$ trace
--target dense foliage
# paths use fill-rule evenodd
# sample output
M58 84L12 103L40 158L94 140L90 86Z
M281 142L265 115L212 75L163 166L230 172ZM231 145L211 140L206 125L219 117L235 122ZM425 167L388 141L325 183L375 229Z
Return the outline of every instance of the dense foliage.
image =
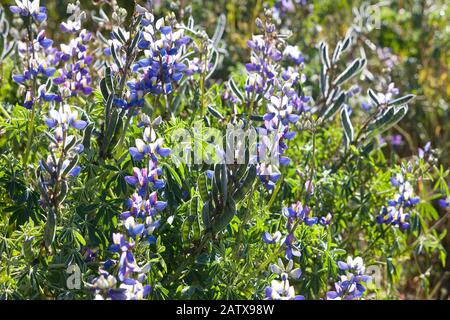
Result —
M20 0L5 1L0 13L0 257L0 299L382 299L447 298L449 286L446 249L450 207L449 172L448 56L449 32L445 19L450 10L444 1L417 1L373 3L338 1L178 1L95 1L84 4L58 1Z

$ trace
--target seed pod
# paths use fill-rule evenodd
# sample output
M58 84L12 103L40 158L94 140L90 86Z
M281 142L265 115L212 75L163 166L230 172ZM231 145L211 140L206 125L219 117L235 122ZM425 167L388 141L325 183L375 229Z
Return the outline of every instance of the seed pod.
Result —
M208 230L210 226L210 202L209 200L205 202L202 212L202 216L203 224L205 229Z
M51 245L54 241L56 234L56 214L55 212L51 207L47 215L47 220L45 228L44 237L45 248L49 249Z
M224 211L222 214L216 216L212 224L212 230L214 234L215 234L221 231L227 227L233 218L236 213L236 204L234 200L233 199L229 199L229 200L226 204Z
M205 202L209 199L209 195L207 183L207 179L205 173L202 173L199 177L198 179L197 186L199 192L202 200Z
M255 165L251 165L249 168L247 175L242 185L237 189L233 195L233 199L236 203L242 200L246 195L250 189L254 182L257 174Z

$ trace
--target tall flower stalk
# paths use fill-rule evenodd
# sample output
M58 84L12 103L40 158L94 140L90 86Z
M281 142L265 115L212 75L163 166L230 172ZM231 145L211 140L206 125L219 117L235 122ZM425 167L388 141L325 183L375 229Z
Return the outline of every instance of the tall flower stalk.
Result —
M27 165L34 136L34 124L38 105L40 101L51 101L56 98L52 95L46 95L44 81L55 73L55 69L47 58L47 53L52 49L53 41L45 37L45 32L42 28L42 24L47 19L46 8L40 6L40 1L36 0L32 1L28 0L17 0L16 5L10 7L11 12L20 16L26 27L25 40L18 43L19 57L24 57L21 73L13 75L13 80L21 86L26 91L23 106L28 109L32 109L28 124L27 135L28 138L23 158L23 162L25 166Z

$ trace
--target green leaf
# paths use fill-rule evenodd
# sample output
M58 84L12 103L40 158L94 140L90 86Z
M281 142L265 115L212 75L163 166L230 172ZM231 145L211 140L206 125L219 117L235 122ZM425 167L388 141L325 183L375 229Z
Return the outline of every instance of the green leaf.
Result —
M353 141L354 137L354 130L350 120L347 108L343 108L341 112L341 120L344 131L344 138L346 147L349 147L350 143Z
M73 233L74 236L77 241L81 246L85 246L86 245L86 241L82 235L76 230L74 230Z
M246 177L242 185L234 192L233 196L233 200L237 203L243 199L246 195L255 181L257 174L256 167L255 165L251 165L248 170Z
M377 95L373 90L369 88L368 90L368 94L370 98L375 105L375 106L379 106L380 104L380 103L378 99Z
M201 173L199 177L197 183L197 188L203 201L204 202L205 202L209 199L209 195L207 183L207 178L205 173Z
M225 30L226 24L226 16L223 14L221 14L218 19L217 22L216 28L214 34L212 38L212 43L213 47L217 48L218 44L222 37Z
M329 108L326 110L323 116L326 119L330 118L338 112L338 111L345 101L346 97L346 92L342 92Z
M220 112L215 109L212 106L208 106L208 111L215 117L221 120L225 119L224 118L220 113Z
M45 227L44 236L44 242L47 249L52 245L56 236L56 214L54 210L50 208L47 215L47 219Z
M330 69L331 65L329 57L328 49L328 45L324 42L321 42L319 47L321 60L322 64L327 68L325 69Z
M333 84L337 86L342 84L350 79L359 73L365 67L366 63L366 59L355 59L352 64L345 70L334 80Z
M240 90L238 88L236 84L232 78L230 78L228 82L229 84L229 86L234 95L241 101L245 101L244 96Z
M406 104L414 98L415 98L415 95L411 94L408 94L408 95L398 98L394 100L389 101L387 104L389 106L402 106Z

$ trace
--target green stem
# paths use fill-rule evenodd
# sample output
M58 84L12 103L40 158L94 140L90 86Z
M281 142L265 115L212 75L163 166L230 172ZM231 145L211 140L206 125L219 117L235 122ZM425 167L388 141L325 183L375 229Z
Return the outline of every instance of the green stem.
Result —
M23 160L24 164L24 167L26 167L28 163L28 159L31 149L32 142L34 134L34 124L36 113L36 101L33 101L32 111L30 120L28 124L28 138L25 152ZM30 46L32 51L32 56L35 60L35 55L33 41L33 34L31 26L31 16L29 16L27 28L28 30L28 46ZM36 93L36 76L34 76L32 86L32 99L35 99ZM30 68L31 61L29 61L29 66Z

